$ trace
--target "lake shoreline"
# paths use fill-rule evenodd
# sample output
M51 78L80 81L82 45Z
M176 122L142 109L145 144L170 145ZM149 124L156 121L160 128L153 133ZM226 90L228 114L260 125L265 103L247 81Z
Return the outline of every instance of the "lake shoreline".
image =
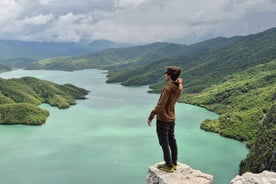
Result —
M41 104L40 107L51 112L44 126L0 126L0 146L7 152L0 159L0 166L14 173L20 169L21 171L17 178L22 184L37 183L39 178L44 180L41 184L53 183L49 179L62 178L58 184L68 184L68 179L77 183L85 183L92 180L98 183L125 183L124 179L131 180L135 184L139 184L144 182L148 166L161 160L162 158L160 147L158 143L154 127L147 127L146 122L148 114L158 100L159 94L147 94L148 86L138 87L126 87L119 84L106 84L106 73L100 70L89 69L80 71L69 72L53 71L28 71L24 70L2 74L0 77L11 78L29 75L60 84L71 83L92 92L86 96L87 100L77 100L77 104L69 108L60 110L47 104ZM179 161L190 165L194 168L214 175L218 184L227 184L237 173L238 162L248 153L244 145L237 141L224 138L216 134L206 132L200 129L200 123L207 118L212 119L217 118L217 114L200 107L182 103L176 103L177 123L176 134L179 146ZM10 182L12 177L6 172L0 170L1 179ZM109 177L99 177L104 175L99 168L104 164L108 169ZM20 154L11 154L16 149L20 149ZM230 155L224 153L236 150ZM17 167L11 168L17 160ZM206 152L211 156L206 158ZM32 159L25 159L26 155ZM221 166L225 168L222 173ZM68 167L75 164L74 168Z

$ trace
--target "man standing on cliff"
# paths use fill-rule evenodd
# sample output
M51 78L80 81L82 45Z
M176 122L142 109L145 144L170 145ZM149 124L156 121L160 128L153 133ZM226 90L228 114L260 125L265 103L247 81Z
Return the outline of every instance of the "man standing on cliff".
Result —
M182 80L179 76L181 72L180 68L173 66L169 66L164 74L165 79L168 83L163 89L158 102L155 107L151 112L148 119L148 125L151 126L153 118L156 116L157 122L156 120L157 126L157 133L160 146L162 147L165 164L160 165L157 167L161 170L168 172L175 172L177 165L177 160L178 152L177 145L174 133L175 121L175 113L174 108L177 100L181 94L183 89Z

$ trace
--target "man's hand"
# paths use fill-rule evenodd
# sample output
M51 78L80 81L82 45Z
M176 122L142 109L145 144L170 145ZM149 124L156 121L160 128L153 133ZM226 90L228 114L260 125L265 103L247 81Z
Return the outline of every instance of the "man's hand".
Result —
M179 78L175 81L178 82L180 84L182 84L183 81L182 78Z
M151 126L152 122L152 120L148 120L148 126Z

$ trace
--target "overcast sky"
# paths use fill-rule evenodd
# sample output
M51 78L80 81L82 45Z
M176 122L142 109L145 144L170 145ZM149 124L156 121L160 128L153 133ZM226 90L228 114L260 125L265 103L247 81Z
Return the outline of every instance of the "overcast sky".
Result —
M171 42L189 44L208 39L220 36L227 37L238 35L246 35L263 31L276 26L276 0L0 0L0 39L24 40L33 41L48 41L61 42L72 41L76 42L103 39L119 42L136 43Z

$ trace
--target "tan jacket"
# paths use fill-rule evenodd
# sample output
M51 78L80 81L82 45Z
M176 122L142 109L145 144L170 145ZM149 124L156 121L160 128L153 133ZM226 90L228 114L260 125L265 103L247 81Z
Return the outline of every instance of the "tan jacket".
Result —
M151 112L148 119L151 120L157 115L157 119L164 122L174 122L175 120L175 114L174 107L177 100L181 94L182 93L182 89L179 89L179 85L173 82L168 82L168 85L165 87L164 88L162 92L158 102L155 107Z

